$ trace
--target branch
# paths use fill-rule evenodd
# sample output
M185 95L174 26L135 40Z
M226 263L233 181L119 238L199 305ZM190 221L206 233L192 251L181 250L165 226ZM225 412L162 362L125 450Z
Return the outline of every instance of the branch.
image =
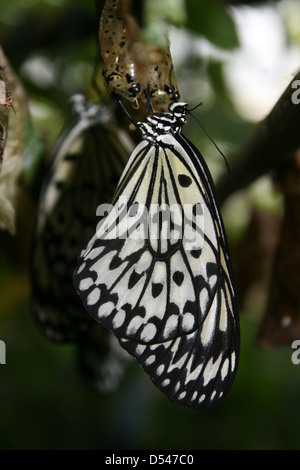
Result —
M296 152L289 161L289 165L282 172L278 182L284 195L285 207L280 236L274 259L271 280L268 295L268 300L264 316L258 332L258 342L262 347L267 348L279 346L286 346L290 347L292 341L300 337L300 313L299 309L300 301L300 276L299 272L300 254L300 213L299 209L300 199L300 152Z
M290 83L268 116L255 127L253 133L237 153L232 158L230 163L231 177L227 175L222 176L217 185L217 190L218 200L220 204L232 193L245 187L262 175L275 169L285 161L290 154L300 148L300 135L299 131L300 117L300 105L293 104L292 97L296 90L292 86L295 81L300 79L300 71Z

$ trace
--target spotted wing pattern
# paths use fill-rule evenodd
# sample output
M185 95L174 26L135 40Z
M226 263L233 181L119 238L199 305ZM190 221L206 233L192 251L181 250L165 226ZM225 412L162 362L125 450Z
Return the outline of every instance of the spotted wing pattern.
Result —
M94 103L85 103L77 95L76 100L77 120L70 130L62 136L55 152L41 192L33 243L31 268L32 290L32 309L34 318L42 334L55 343L79 342L79 361L81 369L90 382L100 391L106 391L117 379L117 374L113 374L111 367L112 362L116 363L114 370L120 370L127 354L115 343L113 335L91 318L87 313L73 286L72 279L78 256L82 248L93 234L96 221L96 211L99 201L110 202L132 147L131 140L114 126L111 119L111 114L107 108ZM107 375L106 370L111 369L111 374Z
M199 408L205 408L215 405L227 394L234 380L239 354L239 327L230 257L222 222L216 202L211 176L202 156L194 146L180 132L185 119L186 105L177 103L170 106L170 113L157 114L148 118L148 122L140 125L144 139L133 152L120 180L110 213L98 224L96 234L83 252L74 276L74 283L89 313L98 321L115 333L124 349L136 358L154 382L171 400L184 405Z

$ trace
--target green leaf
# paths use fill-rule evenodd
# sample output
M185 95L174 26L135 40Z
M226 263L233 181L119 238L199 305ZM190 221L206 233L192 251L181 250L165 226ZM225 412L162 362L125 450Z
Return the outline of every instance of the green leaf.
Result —
M142 37L146 42L155 44L163 49L168 48L168 42L166 36L166 31L165 24L171 24L177 26L182 26L186 23L187 19L184 0L147 0L145 3L142 33Z
M211 42L217 46L226 49L232 49L238 46L238 39L233 19L232 19L224 5L223 6L219 0L213 0L209 1L203 0L186 0L186 6L188 18L186 25L187 29L191 31L206 37Z

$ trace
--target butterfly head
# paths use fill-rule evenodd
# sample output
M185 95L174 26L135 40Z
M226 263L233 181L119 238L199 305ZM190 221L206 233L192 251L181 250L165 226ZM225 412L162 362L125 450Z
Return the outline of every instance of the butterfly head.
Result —
M187 103L183 102L173 102L169 107L169 112L174 116L177 118L181 118L186 116L188 112L187 107L188 106Z
M156 113L152 115L147 117L147 123L138 122L137 124L140 129L142 133L143 137L149 141L155 142L161 135L170 134L176 134L181 132L181 130L187 119L187 104L182 102L172 103L169 107L169 113Z
M174 102L176 103L172 103L169 107L169 111L170 113L173 117L173 123L172 128L175 133L177 133L181 131L182 126L186 123L187 119L187 115L188 111L187 107L187 103L181 102Z

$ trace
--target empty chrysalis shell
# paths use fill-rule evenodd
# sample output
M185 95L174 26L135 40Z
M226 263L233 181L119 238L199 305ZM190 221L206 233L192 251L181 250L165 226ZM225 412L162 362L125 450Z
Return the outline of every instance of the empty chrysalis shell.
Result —
M103 62L103 74L109 91L132 103L137 107L142 104L147 106L150 99L154 112L167 112L170 104L180 98L170 50L163 50L153 44L147 44L141 39L139 25L130 10L130 1L107 0L103 9L100 22L99 38L101 54Z

